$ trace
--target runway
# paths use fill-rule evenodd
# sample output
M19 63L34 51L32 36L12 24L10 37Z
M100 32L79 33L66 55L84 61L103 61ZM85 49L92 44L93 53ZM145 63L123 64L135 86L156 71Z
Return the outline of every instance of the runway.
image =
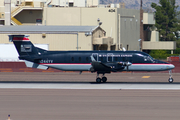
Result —
M178 120L180 117L180 95L179 90L104 90L101 89L97 90L90 90L84 89L79 90L71 89L35 89L0 89L0 120L6 120L9 113L12 120Z
M180 84L168 84L170 83L165 84L161 83L162 84L148 84L140 83L142 84L132 83L100 83L102 84L94 83L0 83L0 88L17 89L114 89L127 90L131 89L138 90L172 90L180 90Z
M133 73L107 74L108 82L99 84L95 82L95 78L96 74L85 73L81 75L77 73L7 73L0 73L0 120L6 120L9 114L10 114L12 120L111 120L109 119L118 120L170 120L176 120L180 118L180 95L179 91L180 87L180 74L173 74L174 83L170 84L167 80L169 76L168 73Z
M129 73L120 73L107 74L108 79L107 83L96 83L94 79L96 75L95 74L87 73L80 75L77 73L10 73L2 74L0 73L1 76L0 81L0 88L5 88L14 89L12 88L21 89L121 89L125 90L132 89L140 90L142 89L146 89L153 90L151 89L160 90L180 90L180 79L179 81L180 74L177 74L173 75L174 79L174 83L170 84L167 80L169 76L165 73L133 73L135 74Z
M71 72L65 73L66 72L55 73L51 73L33 72L8 72L0 72L0 83L5 82L14 82L16 83L21 82L34 83L32 82L39 83L37 82L41 83L45 82L46 83L95 83L96 79L96 73L82 73L81 75L77 72L69 73ZM166 73L153 72L139 73L116 73L106 74L104 75L108 78L107 83L136 83L141 84L139 83L150 84L155 84L164 83L162 84L168 83L169 74L167 70ZM180 82L180 73L173 73L172 78L173 76L174 82L174 83L179 84Z

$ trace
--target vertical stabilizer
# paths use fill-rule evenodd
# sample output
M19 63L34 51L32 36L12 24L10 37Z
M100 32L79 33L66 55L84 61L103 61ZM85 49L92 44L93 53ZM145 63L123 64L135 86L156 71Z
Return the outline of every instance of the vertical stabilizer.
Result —
M25 56L38 55L38 51L36 47L31 43L28 37L28 35L8 35L9 37L9 41L14 43L15 46L20 57L21 56Z

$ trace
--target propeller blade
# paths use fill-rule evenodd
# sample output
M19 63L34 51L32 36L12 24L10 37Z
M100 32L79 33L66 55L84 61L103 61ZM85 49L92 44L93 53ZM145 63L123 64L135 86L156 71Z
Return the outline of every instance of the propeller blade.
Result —
M129 66L133 64L130 62L126 62L127 70L128 71L129 70Z
M133 64L130 62L126 62L126 66L129 66Z

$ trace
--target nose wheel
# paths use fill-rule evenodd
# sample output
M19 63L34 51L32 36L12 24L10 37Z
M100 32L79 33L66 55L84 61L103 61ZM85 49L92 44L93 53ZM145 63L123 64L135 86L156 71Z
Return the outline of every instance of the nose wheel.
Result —
M168 79L169 83L173 83L173 78L170 78Z
M170 69L169 72L170 78L168 79L169 83L173 83L172 72Z

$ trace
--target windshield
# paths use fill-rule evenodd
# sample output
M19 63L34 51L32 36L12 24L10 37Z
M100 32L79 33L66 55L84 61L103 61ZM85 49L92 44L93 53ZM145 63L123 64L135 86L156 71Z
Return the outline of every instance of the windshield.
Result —
M144 61L152 63L154 63L154 59L150 56L144 56Z
M150 56L148 56L147 59L152 62L154 62L154 59Z

